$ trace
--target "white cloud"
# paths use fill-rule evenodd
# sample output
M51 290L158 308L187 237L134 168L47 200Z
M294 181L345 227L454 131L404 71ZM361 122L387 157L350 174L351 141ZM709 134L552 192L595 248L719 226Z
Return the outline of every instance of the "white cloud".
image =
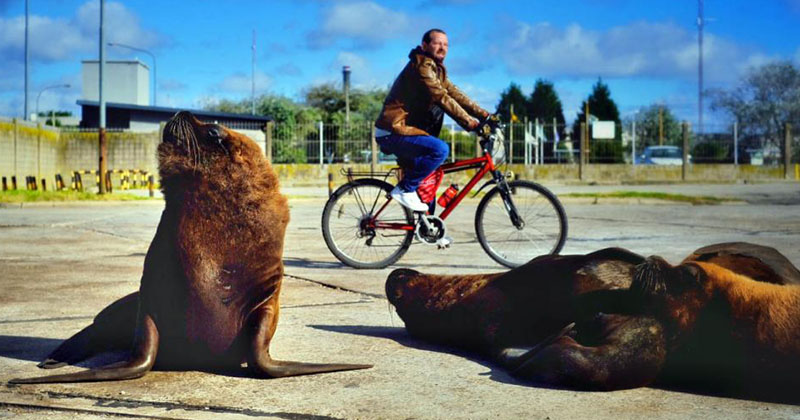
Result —
M521 75L539 75L553 77L673 77L688 78L695 77L697 73L698 54L696 34L680 26L670 23L637 22L603 31L588 30L577 24L572 24L564 28L558 28L548 23L532 24L515 22L506 43L500 43L504 48L494 50L513 73ZM709 80L728 81L734 79L751 64L769 59L735 43L708 33L704 40L704 63L705 75Z
M99 1L91 0L82 5L72 18L55 18L33 15L29 17L29 50L32 61L40 60L47 62L77 59L76 55L90 53L97 54L99 34ZM149 48L159 44L159 35L142 27L137 16L121 3L109 1L106 5L106 38L108 42L119 42L143 48ZM7 60L20 62L24 60L24 36L25 20L23 16L8 18L0 18L0 55Z
M214 89L218 91L224 95L228 93L235 94L250 93L252 89L252 81L253 79L251 74L246 74L241 72L237 72L228 76L214 86ZM272 83L272 78L264 73L257 70L255 73L255 86L256 94L268 90Z
M354 2L336 2L324 10L320 29L307 33L307 43L310 48L323 48L334 44L340 40L348 40L361 47L377 47L387 40L408 34L413 30L420 27L419 19L412 19L405 13L393 11L371 1L358 1Z

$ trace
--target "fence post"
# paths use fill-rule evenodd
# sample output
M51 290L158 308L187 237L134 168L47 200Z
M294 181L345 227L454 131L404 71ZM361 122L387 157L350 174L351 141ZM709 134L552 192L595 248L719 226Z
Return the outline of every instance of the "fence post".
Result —
M376 140L375 136L376 134L374 125L372 125L370 131L371 155L371 172L374 172L378 162L378 149Z
M635 166L636 164L636 122L635 117L632 122L632 165Z
M37 131L37 174L36 178L41 180L41 144L42 128L41 123L37 123L36 127Z
M456 153L454 137L455 139L455 125L451 123L450 132L451 154L451 162L455 162L456 158Z
M514 130L513 119L509 124L509 151L508 162L509 164L513 164L513 152L514 134L513 136Z
M791 155L792 157L791 144L791 138L792 140L791 131L791 124L786 123L784 133L785 138L784 141L784 179L790 179Z
M735 121L733 124L734 147L734 165L738 165L738 122Z
M272 164L272 151L273 135L273 131L274 121L268 121L265 126L266 134L266 138L265 153L266 159L269 164Z
M318 121L319 139L319 166L323 165L323 154L324 156L323 148L324 138L323 131L324 127L322 121Z
M13 178L11 178L15 180L17 175L17 154L18 132L18 122L17 118L13 118L13 126L14 124L13 134ZM16 190L16 182L14 182L14 190Z
M682 137L683 141L682 154L682 180L686 182L688 170L689 132L689 122L683 122L682 127Z
M586 155L586 123L582 121L581 125L580 136L579 174L579 179L584 181L585 176L584 172L586 171L584 167L586 163L585 161Z

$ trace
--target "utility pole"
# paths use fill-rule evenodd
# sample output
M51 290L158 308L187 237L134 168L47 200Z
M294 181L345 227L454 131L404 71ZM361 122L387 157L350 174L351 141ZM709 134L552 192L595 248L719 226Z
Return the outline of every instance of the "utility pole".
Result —
M251 87L251 114L255 116L255 65L256 57L255 59L256 51L256 32L254 29L252 32L253 37L252 38L252 45L251 49L252 57Z
M349 101L350 81L350 77L351 73L350 66L343 66L342 72L343 74L343 86L345 98L346 118L346 123L350 124L349 123L350 109Z
M100 41L99 58L99 126L98 132L99 136L99 166L98 170L99 188L99 194L105 194L106 190L105 177L107 169L107 150L106 127L106 105L104 93L105 51L104 16L104 8L105 0L100 0L100 22L99 37Z
M698 0L698 15L697 19L698 33L698 120L697 133L703 133L703 29L704 25L703 10L703 0Z
M25 0L25 21L24 44L25 65L24 76L24 120L29 120L29 98L28 94L29 90L29 0Z
M664 137L663 131L663 106L660 106L659 109L658 117L659 129L659 146L662 146Z

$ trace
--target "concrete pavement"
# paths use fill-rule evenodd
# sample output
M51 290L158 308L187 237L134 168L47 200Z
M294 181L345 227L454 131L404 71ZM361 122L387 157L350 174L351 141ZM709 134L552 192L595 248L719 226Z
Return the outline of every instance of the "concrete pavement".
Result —
M251 379L238 372L153 372L138 380L107 383L6 386L9 378L41 374L35 364L64 339L89 323L95 314L113 300L137 289L145 252L155 230L163 203L156 201L143 203L46 205L0 208L0 314L0 417L31 418L102 418L109 416L160 418L392 418L590 418L727 419L800 418L800 407L647 388L604 393L549 389L518 381L494 365L451 349L411 339L383 296L383 282L392 268L403 267L438 273L472 273L504 270L487 257L475 240L472 221L477 200L467 200L447 221L456 243L446 251L416 243L394 267L382 270L353 270L340 265L326 248L320 234L320 217L327 189L284 187L293 212L285 243L286 281L282 298L282 316L272 350L276 358L320 362L373 363L375 367L368 370L272 380ZM569 238L562 253L583 253L610 246L622 246L645 255L658 254L675 263L696 248L716 242L745 240L775 247L800 266L800 186L796 183L769 184L622 186L548 186L559 194L575 191L642 190L739 198L744 204L703 206L630 200L564 200L569 222ZM82 365L98 366L121 355L108 355Z

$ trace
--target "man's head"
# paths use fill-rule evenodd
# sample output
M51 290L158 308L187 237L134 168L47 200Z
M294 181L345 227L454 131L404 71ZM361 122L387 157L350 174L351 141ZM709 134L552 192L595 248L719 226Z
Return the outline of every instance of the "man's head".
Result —
M448 39L446 34L443 30L434 28L429 30L423 35L421 48L440 62L443 62L446 56L448 49Z

